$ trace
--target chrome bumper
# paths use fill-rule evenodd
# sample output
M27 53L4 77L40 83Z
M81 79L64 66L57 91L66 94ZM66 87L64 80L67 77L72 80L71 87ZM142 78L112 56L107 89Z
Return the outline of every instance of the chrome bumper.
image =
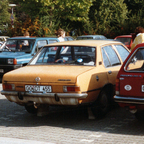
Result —
M78 105L79 103L79 99L83 99L87 97L89 95L86 93L80 93L82 94L74 93L38 93L26 92L10 91L6 91L3 90L2 89L1 94L6 96L6 97L9 101L18 103L19 104L24 104L29 102L32 101L34 102L43 104L43 103L51 105Z
M19 94L23 96L27 96L40 97L48 97L50 98L55 97L56 94L59 98L77 98L81 99L82 97L82 99L87 97L88 94L86 93L77 94L79 93L39 93L25 92L11 91L6 91L2 90L1 93L2 95L9 96L18 96Z
M117 102L121 103L125 103L138 104L144 104L144 98L139 98L131 97L127 97L119 96L115 95L114 97L114 101Z

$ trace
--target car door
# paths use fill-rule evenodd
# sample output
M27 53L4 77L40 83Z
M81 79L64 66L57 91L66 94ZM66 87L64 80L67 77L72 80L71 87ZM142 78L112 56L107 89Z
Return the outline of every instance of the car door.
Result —
M110 83L115 84L116 77L121 65L121 62L118 56L112 46L113 45L106 45L108 46L104 46L101 48L103 60L104 65L106 69L107 74L109 82Z
M120 75L120 95L125 95L136 97L134 96L140 97L144 97L144 48L140 48L135 52L134 52L133 56L131 56L129 60L127 62L125 66L123 71L124 71L124 73L122 72Z

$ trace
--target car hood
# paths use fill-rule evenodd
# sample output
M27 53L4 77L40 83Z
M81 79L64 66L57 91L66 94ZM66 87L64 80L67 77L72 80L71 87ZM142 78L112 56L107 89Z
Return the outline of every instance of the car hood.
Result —
M10 58L14 58L19 57L25 55L29 55L24 52L1 52L0 54L0 58L8 58L6 57Z
M61 83L59 82L68 83L75 83L76 81L77 76L94 68L95 67L83 66L65 66L61 65L57 66L52 65L54 66L26 66L12 71L7 73L3 76L3 81L14 82L22 82L33 83L37 83L36 78L38 77L41 79L37 82L42 83Z

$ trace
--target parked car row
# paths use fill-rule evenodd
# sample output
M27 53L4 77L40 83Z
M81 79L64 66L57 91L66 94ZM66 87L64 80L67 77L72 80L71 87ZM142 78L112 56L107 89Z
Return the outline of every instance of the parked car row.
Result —
M90 107L94 115L98 118L105 116L114 102L118 102L120 106L129 108L131 112L133 112L138 119L144 119L144 85L143 81L144 73L143 75L144 55L144 44L138 44L130 54L130 50L122 42L107 39L97 40L79 40L73 41L72 37L67 37L68 41L57 43L58 39L55 37L40 38L34 37L29 38L19 37L15 37L7 39L6 47L0 52L0 72L2 76L4 74L2 81L3 89L1 92L9 101L14 102L24 107L30 113L40 115L43 113L48 113L49 106L59 105L64 106L80 106L84 105ZM26 40L29 45L22 45Z
M9 71L19 68L28 64L28 63L37 52L45 45L57 42L59 42L58 38L56 37L21 37L11 37L13 38L9 38L5 44L5 45L1 51L0 52L0 76L3 76L3 74ZM72 37L65 37L65 41L75 40Z
M124 61L130 52L121 42L106 40L98 40L96 41L92 40L70 41L58 43L54 43L43 47L32 59L27 66L18 69L7 73L3 77L3 91L0 92L5 95L8 100L16 103L25 107L28 112L33 113L38 113L43 108L47 108L51 105L59 105L72 106L85 105L90 106L93 113L96 117L103 117L108 111L113 101L115 82L116 77L119 70Z

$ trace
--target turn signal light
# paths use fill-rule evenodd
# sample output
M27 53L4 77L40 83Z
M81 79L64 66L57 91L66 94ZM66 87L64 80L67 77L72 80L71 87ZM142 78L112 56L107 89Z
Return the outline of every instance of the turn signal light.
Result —
M63 86L63 91L66 92L79 92L80 91L80 87L76 86Z

